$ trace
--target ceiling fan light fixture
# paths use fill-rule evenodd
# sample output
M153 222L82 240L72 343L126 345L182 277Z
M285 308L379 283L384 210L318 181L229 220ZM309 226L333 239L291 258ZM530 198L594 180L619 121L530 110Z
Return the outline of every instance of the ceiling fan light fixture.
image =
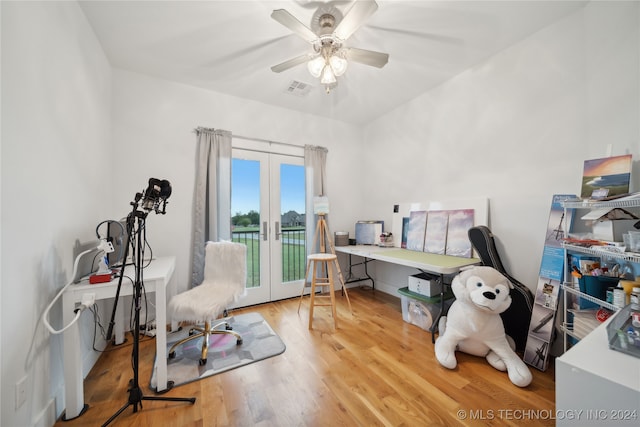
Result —
M337 78L345 73L348 67L348 62L352 61L380 68L388 62L388 54L356 48L343 48L343 44L364 22L367 18L377 10L378 6L375 0L355 1L345 15L331 2L309 2L321 4L313 15L310 29L285 9L277 9L272 12L271 17L301 37L313 46L313 53L302 55L272 67L271 70L278 73L306 62L309 73L315 78L319 78L327 93L337 86Z
M327 65L323 68L321 78L321 83L327 85L331 84L336 83L336 78L332 69L331 66Z
M348 65L348 61L344 58L343 58L341 54L337 53L329 57L329 62L334 73L336 77L343 75L347 69Z
M320 55L319 55L307 62L307 64L308 70L312 76L316 78L320 77L323 69L325 65L325 59Z

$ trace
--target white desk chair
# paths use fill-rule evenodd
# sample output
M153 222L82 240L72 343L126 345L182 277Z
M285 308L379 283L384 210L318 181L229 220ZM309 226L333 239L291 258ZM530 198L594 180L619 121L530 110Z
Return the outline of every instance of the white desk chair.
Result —
M209 344L209 335L214 334L230 334L236 337L238 345L242 344L242 337L236 332L232 330L228 320L222 320L212 326L210 325L222 314L226 315L226 310L231 303L238 300L245 292L247 272L247 263L246 259L247 249L244 244L229 242L207 242L206 246L204 280L200 285L173 297L169 303L168 311L172 320L205 324L201 327L197 326L191 327L189 336L173 345L169 351L169 358L175 357L175 349L186 342L203 337L200 365L206 364Z

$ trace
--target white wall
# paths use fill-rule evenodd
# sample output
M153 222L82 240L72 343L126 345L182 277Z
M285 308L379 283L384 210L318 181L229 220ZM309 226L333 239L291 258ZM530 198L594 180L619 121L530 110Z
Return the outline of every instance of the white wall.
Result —
M49 338L39 321L44 307L69 279L74 241L91 241L98 221L125 216L135 192L145 189L148 177L168 178L174 187L166 216L151 216L147 234L156 255L176 254L178 286L185 288L189 274L189 241L196 125L226 129L238 134L290 143L328 146L328 171L332 229L353 231L355 220L375 218L390 222L393 203L483 195L491 199L490 224L501 241L507 266L517 278L533 287L538 271L551 194L578 191L583 160L606 155L606 144L612 144L612 154L632 153L636 159L640 156L640 16L637 3L590 3L586 8L362 128L118 70L112 71L77 5L70 2L1 2L2 36L2 104L1 215L2 221L1 322L2 426L49 425L62 408L62 352L59 337ZM410 271L378 269L378 286L393 294ZM27 402L16 410L14 399L16 382L27 376ZM634 190L640 190L637 160L634 165ZM52 318L60 322L59 305ZM95 356L85 346L85 358Z
M499 240L501 254L510 273L535 290L552 194L579 194L584 159L606 157L609 143L614 155L631 153L634 159L632 187L640 191L640 58L639 11L637 2L592 2L584 9L548 27L381 118L365 127L364 138L367 142L366 164L379 165L384 158L384 168L372 167L367 170L364 179L369 216L390 220L393 203L485 196L490 199L490 227ZM402 275L385 272L379 285L390 292L406 283L396 283Z
M116 69L114 76L113 121L113 147L118 154L114 169L115 207L121 207L120 216L126 215L135 192L145 189L149 177L170 180L173 192L168 201L167 214L163 216L150 215L147 220L147 236L155 255L173 255L177 257L176 275L179 290L187 289L190 275L190 253L191 219L194 188L195 145L196 137L192 130L199 126L231 130L234 134L299 145L320 145L328 148L328 163L332 166L328 177L328 190L332 208L329 220L332 230L353 228L353 221L366 212L363 206L364 197L360 191L361 181L353 177L361 174L359 162L353 162L361 153L361 130L356 126L311 116L192 87L156 79Z
M61 336L51 337L40 321L44 308L70 279L73 260L72 250L76 239L85 242L95 239L95 228L105 208L112 204L111 191L104 183L112 170L110 101L111 93L111 70L99 44L77 4L73 2L1 2L2 59L2 192L1 348L2 410L0 424L4 427L20 427L34 425L52 425L63 405L62 355ZM26 402L17 409L15 403L15 384L26 377ZM51 313L53 326L61 327L60 302ZM80 320L91 322L90 313L85 312Z

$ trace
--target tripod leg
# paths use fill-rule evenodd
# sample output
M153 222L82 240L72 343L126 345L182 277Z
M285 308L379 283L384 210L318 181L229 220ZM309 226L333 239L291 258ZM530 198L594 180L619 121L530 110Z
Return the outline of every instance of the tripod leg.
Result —
M353 311L348 294L347 288L345 282L338 260L336 259L335 263L339 280L342 288L342 290L347 300L348 305L351 313L353 316Z
M310 249L312 253L315 251L316 246L318 242L318 238L319 236L322 219L322 217L321 216L318 220L314 236L313 244Z
M147 214L136 210L137 205L134 205L134 211L131 216L139 221L135 235L131 232L130 237L135 243L135 258L134 267L135 277L133 286L134 290L134 321L133 344L132 356L133 372L133 378L130 383L128 399L127 403L106 421L102 426L105 427L118 417L125 409L132 405L134 414L138 409L138 404L142 410L142 400L175 401L195 403L196 398L154 397L145 397L142 392L139 386L139 342L141 299L143 283L142 252L142 242L147 240L143 237L142 232L145 228L144 223Z
M327 229L327 225L325 220L322 216L319 221L320 223L320 252L322 253L326 253L326 247Z
M142 400L168 401L181 402L188 402L194 404L197 398L193 397L188 398L176 397L166 397L144 396L139 388L137 389L132 389L130 394L129 401L106 421L101 427L106 427L113 421L123 412L130 406L133 405L134 409L133 412L137 412L138 403L140 405L140 409L142 409Z
M128 408L131 403L127 402L129 403L126 404L119 410L114 414L103 424L102 423L102 427L106 427L108 425L113 421L127 408Z
M195 403L196 399L195 397L183 398L185 397L167 397L147 396L143 396L142 399L145 400L163 401L184 402Z

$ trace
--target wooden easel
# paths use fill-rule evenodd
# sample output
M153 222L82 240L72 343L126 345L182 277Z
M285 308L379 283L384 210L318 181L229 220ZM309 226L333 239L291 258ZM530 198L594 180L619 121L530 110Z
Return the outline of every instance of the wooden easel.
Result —
M312 249L314 249L318 243L320 244L319 248L320 253L327 253L327 244L330 250L329 253L336 254L335 249L325 218L325 214L321 213L318 215L318 219L314 237ZM342 289L343 293L346 297L350 311L353 315L353 312L349 298L348 293L339 263L336 260L336 267L337 273ZM305 275L305 284L302 290L301 298L304 294L304 290L306 286L306 281L309 276L310 263L307 263L307 267ZM300 301L298 311L300 309L301 299ZM326 273L326 271L322 273Z

